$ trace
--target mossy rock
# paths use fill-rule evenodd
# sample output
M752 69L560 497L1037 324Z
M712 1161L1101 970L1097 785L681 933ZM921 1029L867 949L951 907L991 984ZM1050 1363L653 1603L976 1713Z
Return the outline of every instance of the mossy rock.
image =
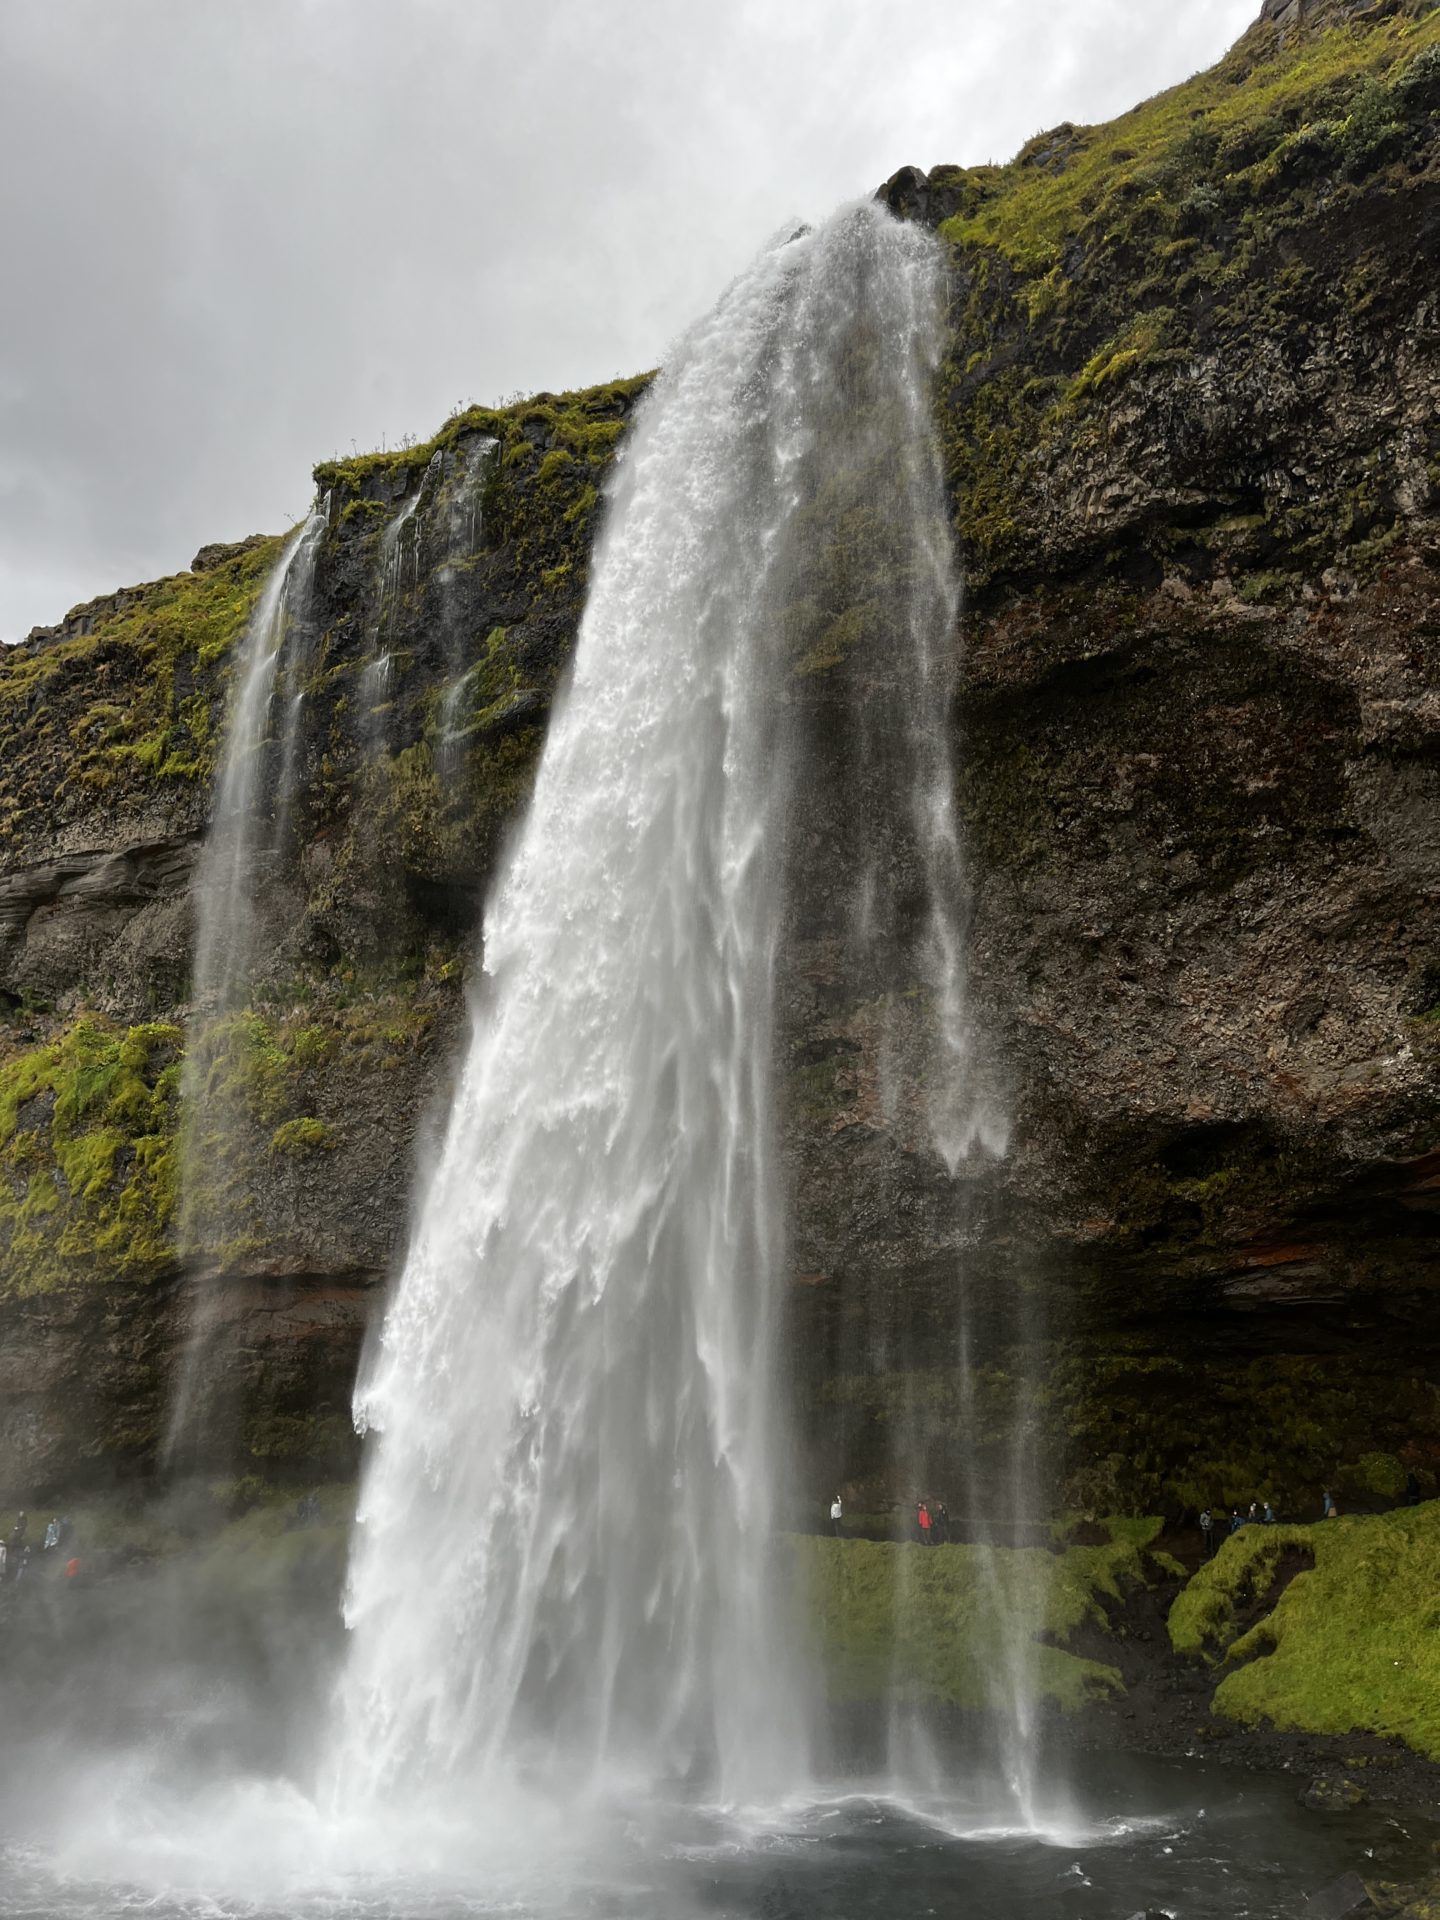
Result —
M1397 1739L1435 1760L1440 1757L1440 1502L1377 1516L1349 1516L1304 1527L1245 1528L1180 1593L1170 1613L1170 1634L1178 1652L1223 1652L1226 1671L1214 1697L1214 1712L1245 1723L1331 1735L1365 1732ZM1245 1592L1262 1595L1281 1554L1297 1548L1313 1556L1313 1570L1295 1573L1271 1610L1239 1637L1234 1636L1237 1600Z
M96 1017L85 1017L55 1039L0 1063L0 1294L22 1297L77 1283L154 1279L173 1266L172 1228L178 1197L178 1125L181 1032L165 1022L125 1028Z

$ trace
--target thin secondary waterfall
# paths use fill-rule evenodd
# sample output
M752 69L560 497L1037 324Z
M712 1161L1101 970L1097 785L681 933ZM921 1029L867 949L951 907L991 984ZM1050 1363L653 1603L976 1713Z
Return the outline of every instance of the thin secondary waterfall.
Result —
M277 855L285 831L295 776L301 689L282 683L281 663L292 628L306 613L319 544L327 526L325 504L320 501L291 538L251 617L239 658L211 827L204 844L196 880L196 945L191 994L197 1010L188 1039L183 1096L181 1246L188 1259L197 1259L237 1230L237 1175L215 1156L214 1143L235 1133L234 1093L213 1081L216 1059L228 1046L228 1025L248 1002L260 953L257 905L263 865ZM172 1465L179 1461L194 1414L198 1374L209 1328L204 1302L197 1299L170 1404L164 1452ZM284 704L280 736L281 775L275 795L267 792L266 771L276 733L274 714L277 696Z
M938 253L929 237L862 206L767 252L682 343L649 396L620 461L568 690L555 712L530 811L485 911L484 974L443 1146L356 1413L374 1436L347 1601L352 1645L340 1692L334 1786L342 1799L388 1794L469 1768L539 1766L582 1780L705 1778L732 1800L790 1791L806 1774L806 1713L769 1572L786 1463L776 1353L783 1252L771 1086L774 976L793 741L785 710L809 548L829 504L857 353L884 380L915 387L914 405L888 408L888 425L926 447Z
M266 748L273 736L273 712L282 654L291 622L304 608L312 582L317 546L326 526L324 508L318 504L290 540L253 613L241 655L212 822L197 876L197 938L193 982L195 1001L212 1017L231 1011L248 990L254 964L256 862L273 849L266 834L269 815L264 785ZM293 759L287 709L285 759ZM288 702L299 690L286 689Z

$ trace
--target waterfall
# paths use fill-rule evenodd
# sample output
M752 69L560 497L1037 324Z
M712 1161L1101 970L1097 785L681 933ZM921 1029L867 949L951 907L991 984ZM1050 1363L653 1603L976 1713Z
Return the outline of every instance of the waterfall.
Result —
M777 1352L783 1248L771 1079L774 978L795 741L786 706L805 612L807 555L826 515L856 358L918 394L888 419L929 446L930 339L916 339L917 313L938 297L934 241L865 205L769 250L680 345L646 401L618 466L569 685L554 714L530 810L485 910L484 971L446 1132L376 1352L357 1395L357 1421L373 1435L348 1588L349 1654L338 1703L334 1785L342 1799L417 1790L462 1770L541 1768L581 1782L704 1778L730 1800L789 1790L806 1775L807 1713L769 1568L787 1464Z
M255 960L257 863L277 850L267 831L269 795L264 790L265 753L273 738L272 713L282 655L293 618L302 617L309 597L318 545L326 525L325 506L317 504L285 549L252 615L237 665L237 677L211 825L196 878L197 938L193 980L194 999L207 1015L218 1016L234 1010L247 993ZM300 689L288 688L283 736L282 763L293 768L294 756L292 711Z
M281 666L292 631L307 615L319 543L327 526L327 503L321 500L289 541L252 614L237 661L214 811L196 875L196 945L192 981L193 1016L188 1036L182 1104L180 1243L187 1260L202 1266L218 1244L243 1230L246 1186L241 1171L228 1164L240 1123L235 1091L216 1073L231 1041L231 1023L248 1003L257 968L265 958L264 922L259 909L266 879L286 838L296 770L303 688L282 677ZM163 1456L174 1467L191 1435L205 1352L214 1330L213 1315L203 1292L197 1292L170 1400ZM274 720L277 691L284 706L277 744ZM279 776L272 794L266 773L273 772L278 744Z

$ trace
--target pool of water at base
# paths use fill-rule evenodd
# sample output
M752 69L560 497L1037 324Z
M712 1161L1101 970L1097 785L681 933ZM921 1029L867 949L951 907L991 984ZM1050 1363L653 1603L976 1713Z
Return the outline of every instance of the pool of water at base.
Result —
M0 1914L34 1920L93 1920L145 1915L147 1920L630 1920L980 1920L1121 1920L1161 1913L1183 1920L1301 1920L1309 1897L1351 1869L1393 1880L1420 1869L1440 1825L1432 1815L1363 1808L1341 1816L1316 1815L1298 1804L1297 1783L1197 1763L1114 1763L1092 1768L1067 1811L1029 1831L955 1792L908 1795L850 1788L751 1817L675 1804L615 1805L599 1818L488 1809L488 1835L467 1852L461 1832L397 1838L391 1853L373 1831L359 1848L297 1845L292 1812L216 1824L210 1856L202 1812L191 1822L132 1824L121 1838L113 1807L94 1806L91 1831L51 1845L0 1837Z

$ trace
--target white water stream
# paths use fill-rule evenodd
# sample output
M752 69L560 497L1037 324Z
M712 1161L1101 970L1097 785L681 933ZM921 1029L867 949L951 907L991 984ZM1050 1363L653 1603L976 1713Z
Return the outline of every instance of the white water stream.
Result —
M276 846L266 830L271 820L271 797L264 788L266 750L274 735L273 709L280 663L292 619L303 614L310 591L318 546L326 526L325 507L319 502L292 536L252 615L240 655L210 831L206 838L195 885L197 938L193 982L194 997L205 1014L214 1017L233 1011L248 992L255 960L257 861ZM284 762L294 760L292 707L301 696L291 688L282 731Z
M231 1204L213 1178L211 1141L234 1126L224 1095L208 1084L217 1044L223 1049L225 1024L248 1003L258 965L264 961L259 906L267 862L274 862L284 841L294 783L303 692L286 687L280 735L280 780L272 794L266 777L275 739L274 712L282 660L293 623L306 614L319 544L327 525L327 504L321 500L291 537L253 612L238 656L215 804L195 880L196 942L192 990L195 1008L188 1035L182 1106L181 1246L187 1257L203 1261L207 1249L231 1230ZM181 1466L197 1415L197 1397L213 1315L207 1295L201 1290L193 1302L191 1323L170 1398L164 1448L166 1465Z
M531 805L489 899L467 1052L394 1296L357 1392L357 1422L371 1434L346 1600L348 1643L329 1726L318 1731L318 1805L328 1850L356 1831L410 1833L438 1799L463 1826L466 1806L622 1804L660 1812L678 1798L770 1810L811 1796L818 1763L808 1661L794 1640L781 1537L791 1472L779 1344L786 1254L773 1083L776 960L787 896L788 809L803 771L794 678L817 629L815 548L846 539L845 513L863 510L884 554L883 615L850 630L878 723L855 728L857 771L892 815L928 909L918 939L934 1029L923 1126L952 1169L977 1140L998 1145L997 1124L970 1084L950 721L956 585L931 422L931 385L941 342L941 260L931 237L864 204L770 249L683 340L645 400L615 470L571 677L553 713ZM289 585L316 538L309 524L289 550L252 624L207 872L225 893L207 931L200 978L211 1005L228 1006L247 970L243 882ZM871 919L895 911L879 859L864 883Z
M707 1777L727 1799L773 1796L804 1776L806 1734L770 1573L781 1446L774 1375L781 1256L770 1089L773 978L786 772L773 646L775 588L805 449L804 384L822 374L806 308L874 218L855 216L764 257L682 344L647 404L619 470L568 690L553 717L532 808L485 914L485 976L444 1145L358 1413L378 1437L362 1499L348 1610L354 1646L343 1686L336 1792L388 1794L458 1768L538 1763L584 1783Z
M917 852L931 906L923 961L935 1003L929 1125L951 1167L994 1123L969 1095L949 713L955 586L929 391L941 341L939 255L930 237L864 205L768 251L684 340L645 401L617 472L569 687L554 713L532 805L484 916L484 972L442 1151L356 1412L374 1437L348 1591L351 1635L330 1784L340 1806L412 1792L456 1774L554 1776L569 1788L702 1782L727 1803L772 1801L803 1786L811 1767L808 1699L773 1564L788 1463L776 1353L783 1259L772 1085L775 955L785 895L785 826L795 747L786 633L814 631L812 543L838 541L845 506L869 513L902 596L856 643L900 650L869 670L887 710L875 736L880 788Z

